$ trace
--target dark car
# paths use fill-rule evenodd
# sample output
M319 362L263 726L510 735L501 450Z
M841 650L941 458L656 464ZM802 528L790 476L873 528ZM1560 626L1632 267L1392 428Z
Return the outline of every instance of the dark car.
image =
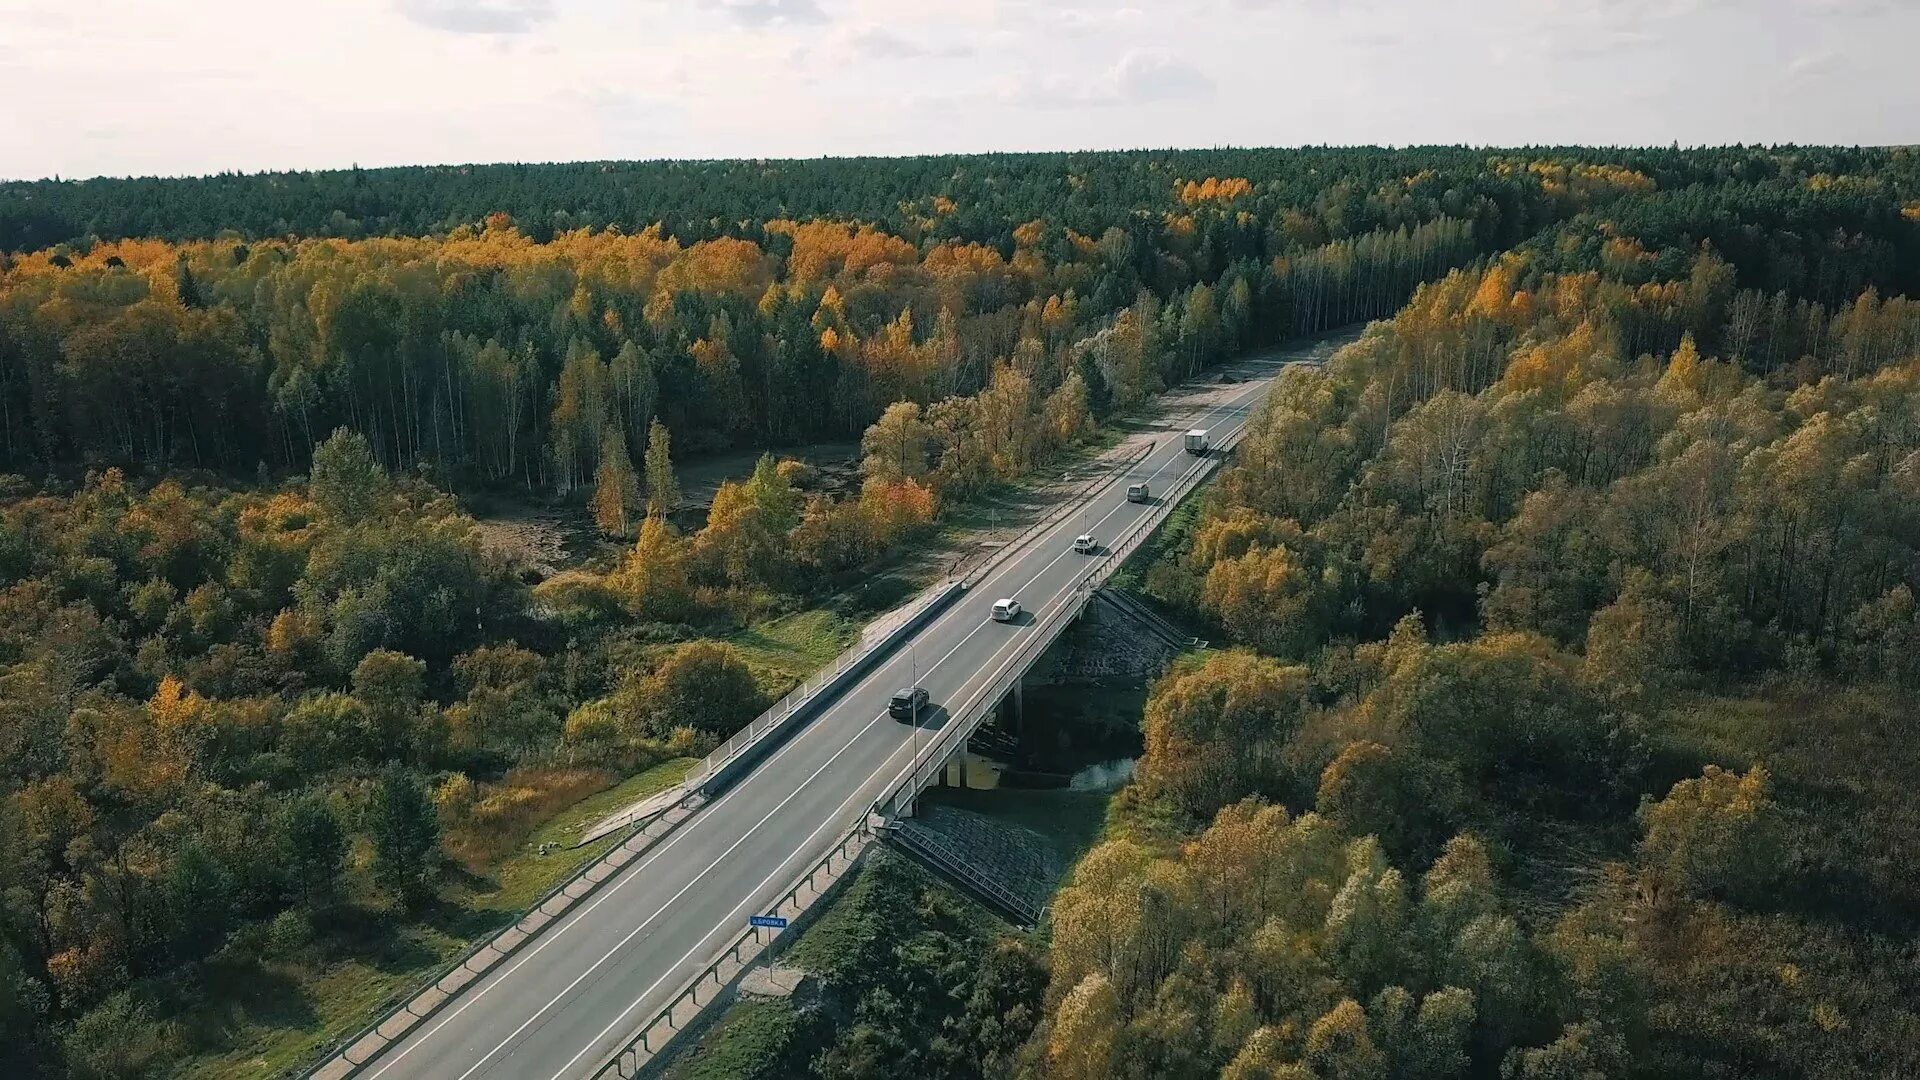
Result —
M888 710L890 717L901 720L915 720L928 704L929 700L928 692L922 686L899 689L891 698Z

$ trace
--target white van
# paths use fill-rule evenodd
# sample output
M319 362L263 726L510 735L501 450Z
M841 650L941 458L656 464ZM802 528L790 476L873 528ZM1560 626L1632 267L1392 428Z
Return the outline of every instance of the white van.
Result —
M1019 617L1023 609L1017 600L1010 598L1005 598L995 602L992 609L992 620L1000 622L1011 622Z

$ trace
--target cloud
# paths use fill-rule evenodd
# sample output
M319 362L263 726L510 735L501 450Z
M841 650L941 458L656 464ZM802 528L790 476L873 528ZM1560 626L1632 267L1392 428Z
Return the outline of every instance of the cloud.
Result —
M1003 102L1025 107L1058 108L1142 105L1212 96L1214 81L1198 68L1163 49L1147 48L1128 51L1111 70L1093 77L1077 79L1056 74L1037 78L1029 75L1002 82L995 96Z
M1545 44L1546 51L1562 59L1581 59L1611 56L1627 50L1642 48L1661 40L1654 35L1634 29L1608 28L1580 34L1550 35Z
M1137 30L1146 16L1140 8L1124 0L1003 0L990 8L994 24L1002 31L1022 36L1042 35L1049 39L1086 37L1121 34Z
M1126 54L1115 69L1114 78L1119 98L1124 102L1139 103L1186 99L1210 96L1215 88L1212 80L1197 67L1162 49L1137 49Z
M827 22L828 18L815 0L711 0L715 8L744 24L755 27L782 24L814 24Z
M903 37L881 26L869 25L847 29L839 34L835 43L841 51L870 60L945 58L972 56L976 50L972 45L964 43L929 45Z
M429 28L457 33L484 34L523 34L552 19L555 14L551 0L395 0L395 8L407 19Z
M1787 69L1789 74L1797 78L1815 78L1829 74L1839 67L1842 59L1838 52L1828 49L1800 55L1790 62Z
M1903 0L1794 0L1793 6L1805 15L1852 18L1881 16L1899 11L1903 5ZM1904 0L1909 5L1912 0Z

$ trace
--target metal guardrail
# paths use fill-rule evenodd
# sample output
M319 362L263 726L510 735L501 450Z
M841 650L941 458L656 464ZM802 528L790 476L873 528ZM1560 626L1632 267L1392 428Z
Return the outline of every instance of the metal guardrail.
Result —
M765 913L789 918L788 929L765 932L750 927L743 930L682 986L678 993L659 1009L619 1051L593 1075L599 1080L616 1077L633 1080L739 976L761 956L798 928L794 925L858 862L874 836L870 820L864 815L823 858L814 863Z
M944 768L948 760L1027 670L1089 602L1093 591L1114 574L1201 481L1215 469L1238 436L1238 428L1209 455L1199 459L1170 486L1152 512L1135 523L1088 572L1075 582L1064 598L1036 627L1019 651L1002 663L991 680L959 709L951 713L953 719L910 768L905 777L874 805L874 812L886 821L909 814L914 797Z
M1087 501L1111 485L1129 470L1151 454L1157 444L1157 440L1148 443L1131 456L1108 465L1101 474L1088 482L1076 493L1056 506L999 547L993 554L963 575L961 580L970 586L979 583L1001 562L1024 546L1029 539L1054 525L1058 520L1075 512Z
M780 699L691 768L681 783L692 792L787 721L795 711L810 705L813 698L874 653L897 644L892 633L855 644ZM957 580L961 586L969 588L979 583L997 565L1064 514L1071 513L1151 453L1152 443L1130 456L1103 468L1102 473L1065 501L1021 531ZM945 601L955 579L950 579L923 592L899 622L903 627L919 617L928 606Z
M512 954L661 839L697 808L697 800L690 795L631 824L628 834L604 854L588 861L552 888L511 923L470 946L371 1023L352 1034L325 1045L313 1064L293 1074L303 1079L336 1080L353 1075ZM667 820L676 811L684 811L679 819Z
M890 631L870 641L863 641L842 652L834 660L789 692L689 770L684 782L690 789L706 780L753 745L816 695L873 653L896 644ZM929 607L945 599L954 582L950 579L925 591L906 611L900 622L902 626L909 624Z
M706 800L697 788L775 729L825 688L877 650L896 644L893 632L851 648L793 690L688 771L683 798L634 818L623 840L552 888L519 919L470 947L370 1025L323 1048L315 1064L295 1074L303 1080L339 1080L352 1075L519 948L692 815ZM698 1016L700 988L713 980L717 992L779 938L763 939L752 928L741 934L683 988L597 1076L633 1077L683 1026L674 1021L680 1005L692 1003ZM1107 579L1219 461L1210 454L1172 484L1156 512L1138 522L1072 590L1072 600L1049 615L1048 633L1032 635L1020 652L1016 679L1056 635L1066 613L1082 611L1096 584ZM873 835L869 819L865 816L773 905L773 915L788 909L805 912L825 890L815 883L824 872L829 889L862 854ZM1112 466L1057 509L1028 526L960 580L962 587L978 582L1032 537L1107 487L1153 451L1154 443ZM901 626L948 597L955 582L950 579L941 587L926 591ZM896 805L900 792L917 779L913 794L926 784L925 765L918 766L910 780L873 806ZM950 737L942 737L924 755L944 767ZM976 708L980 700L999 700L983 691L967 706L973 728L984 714ZM1008 661L989 685L1004 694ZM664 1023L668 1029L659 1047L650 1047L651 1035ZM1239 433L1238 429L1216 448L1223 455Z

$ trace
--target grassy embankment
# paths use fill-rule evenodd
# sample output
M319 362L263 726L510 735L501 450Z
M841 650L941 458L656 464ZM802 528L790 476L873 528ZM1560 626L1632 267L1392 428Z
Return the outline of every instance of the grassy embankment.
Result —
M208 1079L271 1076L295 1065L325 1042L357 1028L481 936L500 927L585 862L607 851L614 837L580 848L568 848L581 826L633 800L676 783L692 761L679 759L658 765L581 800L532 829L505 856L479 874L462 874L444 890L441 903L417 920L404 921L359 908L341 909L338 925L324 925L316 939L325 943L286 954L237 940L206 966L195 1003L175 1014L189 1038L210 1050L181 1064L177 1075ZM541 844L553 844L557 849L542 857Z

